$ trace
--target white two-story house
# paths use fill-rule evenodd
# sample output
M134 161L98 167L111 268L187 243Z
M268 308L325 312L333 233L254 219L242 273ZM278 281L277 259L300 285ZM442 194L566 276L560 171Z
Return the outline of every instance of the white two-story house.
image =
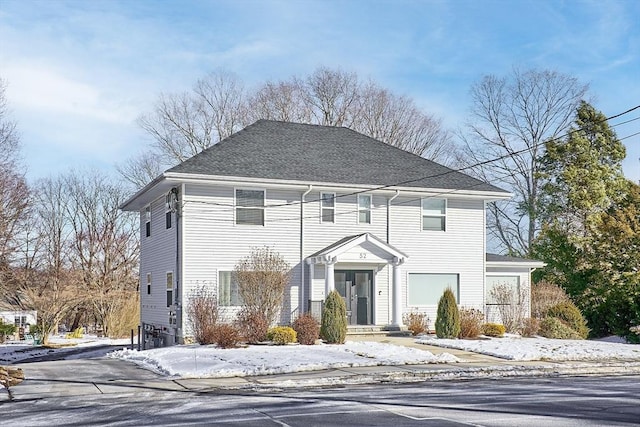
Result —
M485 203L510 197L508 192L459 172L345 128L260 120L160 175L123 204L121 209L140 212L141 230L140 281L142 327L162 333L167 343L180 342L189 334L185 308L191 291L204 285L216 291L219 305L231 313L239 307L238 291L231 274L237 262L258 247L268 246L284 257L291 266L291 278L280 317L285 324L304 311L318 314L325 296L335 288L346 299L349 324L401 328L403 313L414 310L426 312L435 322L437 303L445 288L452 287L460 306L484 310L489 286L500 281L528 287L531 270L542 263L486 254Z

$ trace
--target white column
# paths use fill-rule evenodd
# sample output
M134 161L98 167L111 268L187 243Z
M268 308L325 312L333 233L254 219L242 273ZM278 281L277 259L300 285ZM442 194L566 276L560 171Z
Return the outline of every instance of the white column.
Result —
M334 271L334 265L338 259L334 258L327 258L325 261L325 300L331 291L335 290Z
M392 288L393 292L392 299L393 297L392 308L392 322L391 326L400 328L403 326L402 321L402 301L401 278L401 272L400 267L404 262L403 258L394 257L392 262L393 274L393 283Z

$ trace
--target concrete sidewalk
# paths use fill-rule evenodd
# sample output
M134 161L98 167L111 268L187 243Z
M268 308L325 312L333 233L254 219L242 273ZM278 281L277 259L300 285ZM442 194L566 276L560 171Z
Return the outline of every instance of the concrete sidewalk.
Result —
M142 369L129 362L112 359L92 362L96 369L111 369L109 375L93 375L89 372L79 376L72 371L60 374L60 368L49 367L56 375L48 375L44 368L36 374L34 364L16 365L24 369L26 379L23 383L12 388L13 400L29 400L62 396L82 396L117 393L158 392L221 392L234 390L255 391L268 391L309 387L323 387L383 383L409 383L458 379L586 375L640 375L640 361L580 362L512 361L466 351L414 343L413 337L397 336L366 336L348 336L351 341L372 341L419 348L437 354L446 352L454 355L463 361L456 363L359 367L338 368L285 374L223 378L169 379ZM10 400L5 390L0 395L0 402ZM89 361L75 361L75 363L89 365Z

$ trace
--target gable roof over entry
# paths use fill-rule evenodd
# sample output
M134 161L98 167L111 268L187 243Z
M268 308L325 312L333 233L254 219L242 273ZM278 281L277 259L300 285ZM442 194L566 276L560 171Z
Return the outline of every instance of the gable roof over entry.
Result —
M341 255L356 247L369 247L384 255L384 259L391 260L396 259L404 261L408 256L401 251L370 233L365 233L357 235L345 237L307 257L307 262L311 264L323 264L329 261L337 258Z

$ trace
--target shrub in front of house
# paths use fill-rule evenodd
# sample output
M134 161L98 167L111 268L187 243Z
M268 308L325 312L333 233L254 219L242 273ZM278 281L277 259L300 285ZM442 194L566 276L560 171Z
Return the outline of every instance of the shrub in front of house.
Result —
M541 323L540 319L535 318L531 317L533 318L528 318L524 319L523 326L521 333L522 337L533 337L539 334L540 327L540 323Z
M482 327L484 320L484 314L480 310L464 308L460 310L460 329L459 338L477 338L482 332Z
M460 319L458 307L453 293L451 289L447 288L444 292L439 301L437 311L437 316L435 326L436 334L438 338L457 338L460 333Z
M546 281L541 281L531 286L531 313L532 317L540 319L545 318L549 309L550 308L560 303L571 301L565 290L561 287L553 283Z
M219 318L219 308L217 302L217 295L208 287L202 285L196 289L192 290L189 296L189 303L186 308L187 320L192 332L194 340L201 345L214 344L214 330Z
M559 319L554 317L547 317L541 321L539 335L547 338L556 339L574 339L576 340L583 339L579 334L565 323Z
M411 311L413 312L404 313L403 318L403 323L412 334L414 336L424 333L428 333L429 329L429 324L430 320L427 314L415 311Z
M297 340L297 336L296 332L293 328L286 326L279 326L269 329L267 335L267 339L275 344L279 345L283 345L291 343L295 343Z
M15 334L16 328L15 324L5 323L0 318L0 343L4 343L6 339L6 337Z
M319 336L320 326L314 317L309 312L301 315L291 324L296 333L298 342L303 345L314 345Z
M83 337L83 329L84 328L80 327L72 331L72 332L65 334L65 339L79 339Z
M576 332L581 339L586 339L589 333L589 328L587 327L587 323L579 309L570 301L566 301L555 305L548 309L547 313L547 317L550 317L558 319L567 326Z
M251 309L247 307L243 307L238 314L236 318L236 325L240 332L243 340L249 343L258 343L266 340L269 326L268 322L263 313L259 311Z
M485 323L482 327L482 331L483 335L491 337L502 337L506 331L506 329L504 325L495 323Z
M345 342L347 329L346 310L346 306L344 300L337 291L333 290L327 297L324 304L322 314L322 321L320 331L321 338L327 343L332 344L341 344Z
M233 348L237 347L241 339L241 335L237 328L233 325L229 324L217 324L213 329L213 342L219 347L224 349Z

